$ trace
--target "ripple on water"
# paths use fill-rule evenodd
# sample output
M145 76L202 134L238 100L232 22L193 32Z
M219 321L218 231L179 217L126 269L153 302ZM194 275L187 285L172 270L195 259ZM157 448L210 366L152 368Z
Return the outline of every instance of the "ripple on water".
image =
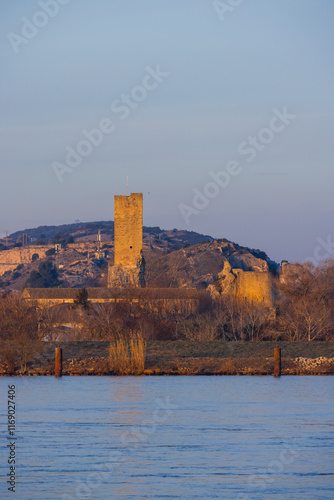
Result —
M334 499L334 486L333 377L282 377L279 381L268 377L75 377L64 377L60 380L49 378L0 378L3 394L9 382L17 385L17 467L18 473L16 499L31 500L74 499L78 498L132 500L174 499L191 500L232 499L243 500ZM6 406L2 400L0 427L6 437ZM3 479L7 473L6 458L0 464ZM1 483L0 498L6 498L6 483Z

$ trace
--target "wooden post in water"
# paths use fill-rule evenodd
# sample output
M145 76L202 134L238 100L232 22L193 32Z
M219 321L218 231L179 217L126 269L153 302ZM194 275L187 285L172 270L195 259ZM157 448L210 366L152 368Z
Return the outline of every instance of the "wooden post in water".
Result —
M62 375L62 350L60 347L56 347L55 350L55 377L61 377Z
M281 375L281 348L279 347L275 347L274 352L274 377L280 377Z

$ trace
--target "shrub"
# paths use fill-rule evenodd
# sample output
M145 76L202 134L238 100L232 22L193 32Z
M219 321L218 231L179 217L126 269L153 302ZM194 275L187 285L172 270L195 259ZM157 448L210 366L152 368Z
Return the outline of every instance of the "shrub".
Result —
M31 261L34 262L39 259L39 254L35 253L32 255Z
M74 304L80 305L85 308L86 308L89 306L88 297L88 292L86 288L83 288L78 291L78 292L74 302L76 303Z
M144 370L146 349L146 344L140 335L133 337L128 341L122 338L114 342L110 342L109 353L109 367L112 372L117 375L138 375L142 374Z
M8 374L12 374L15 372L15 368L18 361L18 354L17 350L13 344L1 340L0 343L1 357L4 362L5 363Z
M177 327L177 330L180 337L188 340L197 342L200 341L206 341L206 342L215 340L219 335L219 331L217 321L214 321L214 319L210 314L206 313L201 315L198 314L190 318L180 321Z
M132 338L129 343L130 351L131 369L134 374L142 374L144 371L145 362L146 348L146 343L141 336L137 336L136 338Z
M48 261L41 262L39 266L38 271L32 270L26 284L26 286L33 288L46 288L57 287L62 283L58 279L58 273L57 269L53 266L52 262L48 260Z

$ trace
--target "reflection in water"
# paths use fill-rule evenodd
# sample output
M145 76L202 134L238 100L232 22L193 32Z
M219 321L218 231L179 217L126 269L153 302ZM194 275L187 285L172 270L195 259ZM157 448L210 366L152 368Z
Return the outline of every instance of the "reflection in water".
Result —
M143 377L125 377L124 379L128 383L109 385L109 400L115 401L117 404L117 412L111 411L111 421L118 421L120 424L133 425L139 420L145 418L145 405L143 401ZM113 377L111 380L115 380Z
M334 497L333 394L331 377L283 377L278 380L268 377L66 377L59 380L44 378L1 378L2 394L6 393L8 383L17 385L18 475L16 500L88 499L143 500L180 499L184 500L217 499L257 500L262 499L330 499ZM2 400L0 421L2 434L6 436L6 406ZM6 484L2 479L0 498L8 498ZM5 457L0 464L3 479L8 474Z

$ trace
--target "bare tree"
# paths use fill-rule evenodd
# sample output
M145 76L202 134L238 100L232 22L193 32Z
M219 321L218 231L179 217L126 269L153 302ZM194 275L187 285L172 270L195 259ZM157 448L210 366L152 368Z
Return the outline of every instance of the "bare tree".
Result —
M91 311L86 317L84 332L86 338L90 338L98 340L114 340L123 337L127 337L138 332L137 318L138 312L138 306L126 300L121 302L114 302L102 304L95 304L91 306Z
M184 338L191 341L212 341L218 338L219 334L217 327L217 323L216 318L209 313L205 313L203 314L197 314L192 316L186 319L179 320L177 328L178 334L181 338Z
M299 341L306 340L310 341L324 338L331 327L331 316L329 308L321 298L317 300L308 296L284 302L280 309L277 319L277 328L282 338L292 341Z
M37 309L39 317L39 336L41 340L55 341L58 337L57 329L61 323L62 317L61 313L57 307L48 307L44 309Z
M287 340L297 341L306 340L310 341L327 337L332 328L334 287L333 288L334 266L333 261L323 263L317 267L310 263L298 264L287 266L282 279L278 282L277 287L281 294L277 318L277 328L280 335Z
M25 372L28 363L39 349L38 318L36 311L36 307L27 303L19 294L13 293L0 299L0 337L2 344L7 346L7 351L10 347L13 357L14 355L21 367L21 372Z

